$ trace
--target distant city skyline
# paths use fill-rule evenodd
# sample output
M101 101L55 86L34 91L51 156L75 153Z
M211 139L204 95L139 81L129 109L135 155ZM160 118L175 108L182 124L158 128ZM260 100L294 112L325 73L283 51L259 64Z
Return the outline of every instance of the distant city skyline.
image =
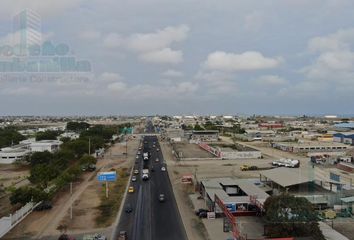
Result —
M41 1L3 0L0 12L0 115L145 115L162 114L179 115L185 113L208 114L219 114L312 115L351 115L354 86L354 17L352 13L354 2L350 0L273 0L260 2L256 0L224 1L203 0L168 2L161 0L141 0L130 2L118 0L85 0ZM69 48L68 53L77 56L78 63L70 57L61 61L62 65L48 63L46 72L61 69L72 72L78 68L88 70L92 76L88 80L73 79L64 74L52 79L38 78L27 81L9 76L8 69L19 65L6 57L8 46L19 45L21 55L26 55L29 45L51 41L60 53ZM19 67L29 76L28 68Z

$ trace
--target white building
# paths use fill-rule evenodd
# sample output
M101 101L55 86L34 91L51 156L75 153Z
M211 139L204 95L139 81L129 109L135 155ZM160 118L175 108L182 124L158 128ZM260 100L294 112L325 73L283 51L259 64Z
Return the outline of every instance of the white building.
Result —
M22 144L27 144L31 152L41 152L48 151L53 153L54 152L58 151L62 142L58 140L47 140L35 141L32 139L28 139L30 140L26 140L19 142Z
M31 152L30 151L27 147L29 147L28 146L24 144L20 144L10 147L2 148L0 151L0 164L11 164L18 160L20 160Z

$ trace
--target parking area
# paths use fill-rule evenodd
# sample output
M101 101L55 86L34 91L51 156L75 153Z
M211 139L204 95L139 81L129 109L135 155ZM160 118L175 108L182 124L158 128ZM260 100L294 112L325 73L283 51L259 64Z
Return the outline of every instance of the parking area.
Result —
M173 145L175 150L181 158L185 159L196 158L216 158L215 156L199 147L197 144L192 144L184 142L180 142L178 143L174 143Z

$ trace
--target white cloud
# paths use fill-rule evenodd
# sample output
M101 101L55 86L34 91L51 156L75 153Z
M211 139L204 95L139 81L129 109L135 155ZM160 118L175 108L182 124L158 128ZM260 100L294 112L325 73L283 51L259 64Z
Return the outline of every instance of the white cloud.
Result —
M108 48L114 48L121 47L123 45L123 41L124 41L122 37L118 34L114 33L110 33L105 37L103 41L103 45Z
M248 71L266 69L274 68L278 66L282 62L282 58L270 58L264 57L261 53L254 51L250 51L239 54L222 52L223 51L217 51L208 55L207 60L204 62L204 66L208 69L212 70L229 71L229 72L236 71Z
M145 53L142 54L138 57L142 60L146 62L155 63L166 63L175 64L179 63L183 61L183 55L182 51L179 51L173 50L169 48L165 48L165 49L158 50Z
M169 77L182 77L185 75L182 72L171 69L166 70L165 72L161 73L162 76Z
M335 33L327 35L328 36L315 37L309 40L308 45L308 49L312 52L321 52L332 51L345 50L349 50L352 45L353 45L354 39L354 28L349 28L351 29L342 29L338 31Z
M125 83L121 82L116 82L109 84L107 87L108 90L113 92L115 93L119 93L123 92L127 90L127 85Z
M149 33L141 34L143 33L134 34L126 39L126 43L127 47L133 50L140 52L146 52L159 50L167 48L174 42L180 42L186 39L187 35L189 31L189 27L185 25L181 25L176 27L167 27L161 30L157 30L157 31L153 33Z
M289 82L284 79L278 76L274 75L263 75L265 76L260 76L257 80L256 78L256 83L263 86L268 86L272 87L285 85Z
M98 81L105 82L109 82L120 81L124 78L119 74L117 73L105 72L101 74L98 79L100 80Z

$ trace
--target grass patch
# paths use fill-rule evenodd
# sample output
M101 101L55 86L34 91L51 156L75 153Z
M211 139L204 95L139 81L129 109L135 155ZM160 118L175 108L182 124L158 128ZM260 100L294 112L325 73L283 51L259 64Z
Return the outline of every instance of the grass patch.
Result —
M96 208L100 211L95 220L97 227L107 227L111 225L115 219L115 218L120 207L127 183L129 179L129 170L125 168L123 169L118 169L117 174L118 172L119 176L116 182L109 182L109 196L110 197L106 198L105 191L105 184L102 184L102 189L100 198L102 203Z

